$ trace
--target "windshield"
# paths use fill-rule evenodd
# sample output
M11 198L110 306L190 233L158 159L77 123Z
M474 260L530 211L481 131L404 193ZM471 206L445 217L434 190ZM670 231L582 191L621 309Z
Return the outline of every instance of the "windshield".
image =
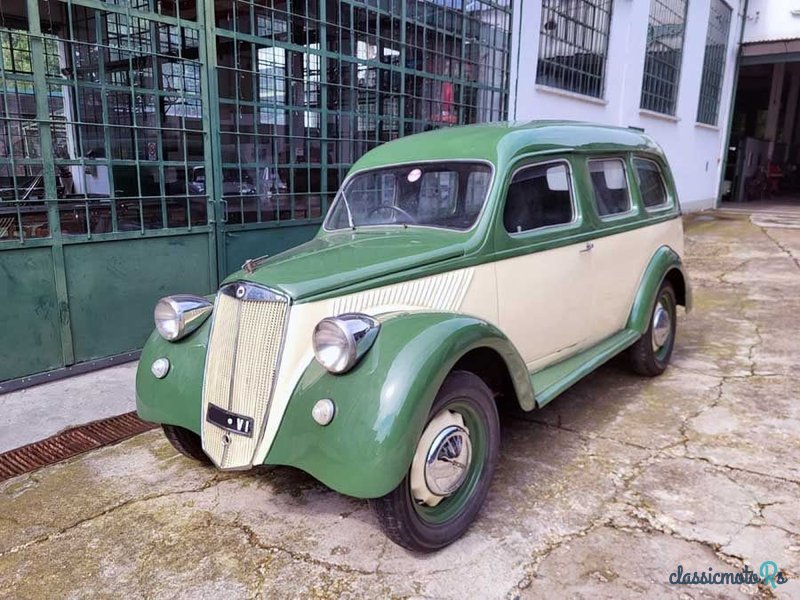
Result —
M486 199L491 179L491 167L483 163L461 162L436 162L366 171L350 178L337 196L326 221L325 229L332 230L364 226L389 225L430 226L461 230L469 229L475 223Z

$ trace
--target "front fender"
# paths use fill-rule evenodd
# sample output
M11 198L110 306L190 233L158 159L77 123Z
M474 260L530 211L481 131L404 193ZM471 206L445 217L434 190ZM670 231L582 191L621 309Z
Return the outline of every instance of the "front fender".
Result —
M380 332L373 346L353 370L343 375L331 375L316 361L312 361L297 384L265 463L295 466L309 473L329 487L344 494L363 498L380 497L395 488L406 474L436 395L445 378L459 359L471 350L482 347L493 348L505 360L522 405L533 409L533 394L524 363L511 343L495 326L476 318L448 313L399 313L383 319ZM335 417L329 425L322 427L311 418L314 403L323 398L330 398L336 405Z
M683 303L688 313L691 309L692 295L689 280L685 272L681 258L673 249L667 246L661 246L654 254L647 266L638 287L628 320L627 327L644 335L648 328L650 318L659 288L666 278L670 278L675 286L683 286L677 288L678 297L678 304Z
M177 342L170 342L164 339L155 331L151 334L142 351L136 376L136 395L137 413L141 419L161 424L179 425L200 435L201 430L203 373L211 321L210 317L192 334ZM165 378L157 379L152 374L150 368L154 359L166 357L170 362L171 367Z

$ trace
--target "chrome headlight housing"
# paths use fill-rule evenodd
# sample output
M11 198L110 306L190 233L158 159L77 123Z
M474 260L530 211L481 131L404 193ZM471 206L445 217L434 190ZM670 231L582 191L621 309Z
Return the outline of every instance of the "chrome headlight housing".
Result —
M312 337L312 344L316 360L327 370L332 373L339 374L346 372L353 368L372 345L379 332L380 324L377 320L367 315L355 313L348 313L333 317L325 318L316 325Z
M155 326L161 336L168 341L176 341L188 335L199 327L211 313L213 309L213 304L203 297L191 295L176 295L161 298L156 305L154 312Z

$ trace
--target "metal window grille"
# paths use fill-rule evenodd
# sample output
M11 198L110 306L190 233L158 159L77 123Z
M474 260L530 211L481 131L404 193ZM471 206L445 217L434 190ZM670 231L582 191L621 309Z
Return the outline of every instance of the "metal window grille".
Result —
M687 0L651 0L648 27L647 43L641 99L641 108L665 114L675 115L677 95L680 74L687 8L688 4Z
M502 119L506 113L511 6L509 2L349 1L292 0L266 3L261 0L234 0L232 10L216 14L216 38L223 187L230 226L321 218L350 165L365 152L379 144L401 136L444 126Z
M705 124L716 125L718 116L725 64L727 46L732 14L732 9L721 0L711 0L701 83L698 106L697 121Z
M537 83L595 97L603 97L612 6L611 0L592 1L588 0L543 0L537 78Z
M0 25L0 79L4 145L0 150L0 189L15 200L50 199L44 188L33 83L44 83L50 111L47 126L51 132L61 234L85 236L208 225L207 202L221 200L228 225L320 219L346 171L360 155L386 140L438 127L502 119L506 115L511 8L509 0L440 3L428 1L232 0L230 7L198 20L196 4L131 0L98 4L89 0L50 1L41 3L45 68L37 75L31 65L31 39L23 20L12 21L13 6L25 6L25 0L14 0ZM22 227L19 215L5 237L24 229L32 236L49 234L43 208L38 210L41 227ZM214 55L205 60L200 47L213 19L216 30L212 45ZM207 147L204 128L214 122L219 141ZM204 69L215 68L210 90L201 89ZM211 106L202 106L207 94Z

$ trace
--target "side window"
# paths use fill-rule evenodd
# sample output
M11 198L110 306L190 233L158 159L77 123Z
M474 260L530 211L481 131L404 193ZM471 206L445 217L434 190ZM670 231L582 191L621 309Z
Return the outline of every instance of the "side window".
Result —
M523 168L514 175L508 189L503 217L506 230L510 233L519 233L544 227L569 223L573 220L573 207L568 164L564 163L548 163Z
M653 208L665 206L669 204L669 198L667 194L666 187L658 164L650 160L634 158L633 162L635 170L637 181L645 208Z
M594 192L595 206L600 217L611 216L631 211L631 202L627 184L624 162L620 159L599 159L588 161L590 175Z

